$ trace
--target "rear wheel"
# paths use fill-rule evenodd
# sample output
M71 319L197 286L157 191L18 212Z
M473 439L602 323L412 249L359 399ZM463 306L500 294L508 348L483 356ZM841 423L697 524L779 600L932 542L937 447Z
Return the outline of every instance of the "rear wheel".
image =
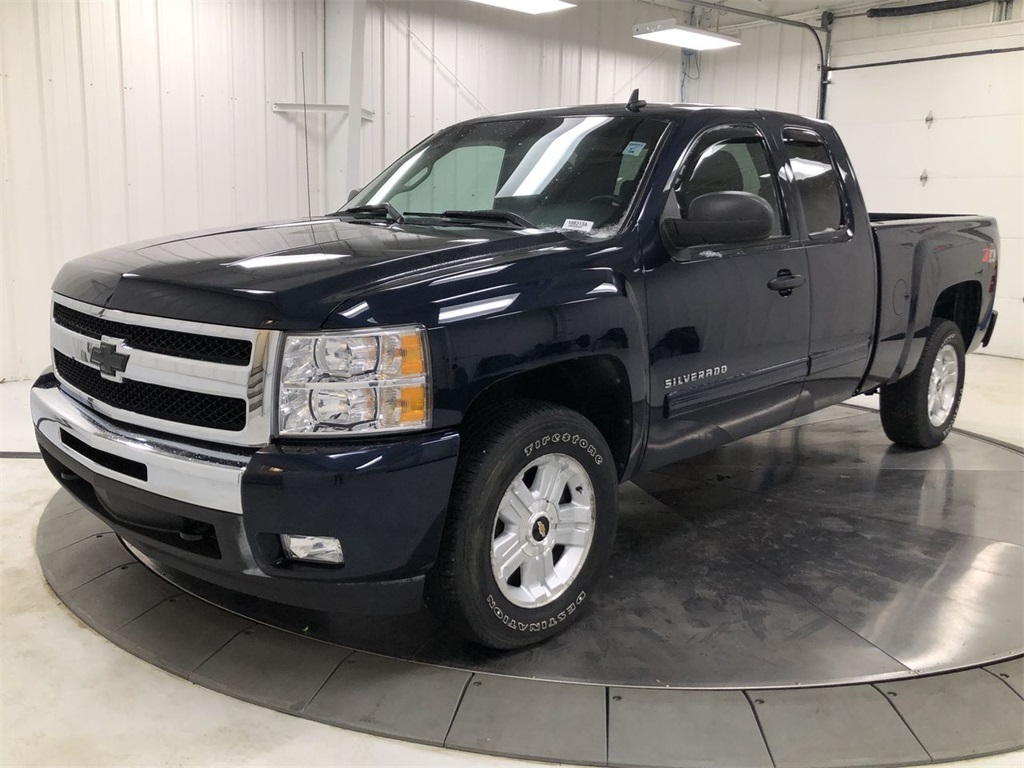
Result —
M913 448L929 448L940 444L952 429L961 401L965 369L965 345L958 327L949 320L937 320L932 323L919 363L912 374L881 389L880 408L883 428L887 436L897 444Z
M428 582L428 603L436 614L473 641L499 650L527 646L560 632L578 617L604 570L614 537L617 515L617 474L608 446L599 431L588 420L568 409L538 402L518 401L481 414L466 426L439 560Z

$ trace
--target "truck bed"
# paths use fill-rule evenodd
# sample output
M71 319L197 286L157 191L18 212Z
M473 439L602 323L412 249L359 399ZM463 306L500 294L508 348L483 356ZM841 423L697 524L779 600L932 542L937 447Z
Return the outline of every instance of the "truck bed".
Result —
M946 220L953 219L976 218L978 216L971 214L896 213L886 212L869 212L869 219L872 225L879 224L886 224L932 219L942 219Z
M965 318L963 332L965 343L970 351L980 345L990 322L995 283L993 254L998 245L998 230L994 218L974 215L883 213L869 213L878 262L879 278L877 346L866 383L882 383L913 369L920 354L925 331L936 311L948 319Z

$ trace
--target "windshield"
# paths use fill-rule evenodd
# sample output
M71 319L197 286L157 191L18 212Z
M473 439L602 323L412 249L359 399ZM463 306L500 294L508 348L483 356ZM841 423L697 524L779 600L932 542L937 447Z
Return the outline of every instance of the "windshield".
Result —
M576 116L505 119L457 126L440 132L401 158L353 198L344 208L403 216L410 224L427 214L431 224L491 226L531 226L611 235L616 231L635 193L652 152L665 128L665 122L631 116Z

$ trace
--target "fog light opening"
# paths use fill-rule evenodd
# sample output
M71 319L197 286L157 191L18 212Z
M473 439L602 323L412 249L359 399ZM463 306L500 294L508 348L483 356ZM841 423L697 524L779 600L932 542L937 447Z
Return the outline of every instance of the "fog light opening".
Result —
M281 534L280 538L283 550L287 559L301 562L322 563L338 565L344 564L344 557L341 543L337 538L329 537Z

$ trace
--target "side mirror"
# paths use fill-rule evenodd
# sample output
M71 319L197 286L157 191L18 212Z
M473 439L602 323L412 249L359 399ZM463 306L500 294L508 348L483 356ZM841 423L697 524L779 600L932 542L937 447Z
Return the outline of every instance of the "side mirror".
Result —
M708 193L697 197L690 204L687 218L662 218L661 232L666 244L673 250L681 250L691 246L706 244L731 244L757 241L770 237L774 224L774 214L770 205L763 198L747 192L728 191Z
M362 188L353 188L349 193L346 203L350 201L358 195Z

